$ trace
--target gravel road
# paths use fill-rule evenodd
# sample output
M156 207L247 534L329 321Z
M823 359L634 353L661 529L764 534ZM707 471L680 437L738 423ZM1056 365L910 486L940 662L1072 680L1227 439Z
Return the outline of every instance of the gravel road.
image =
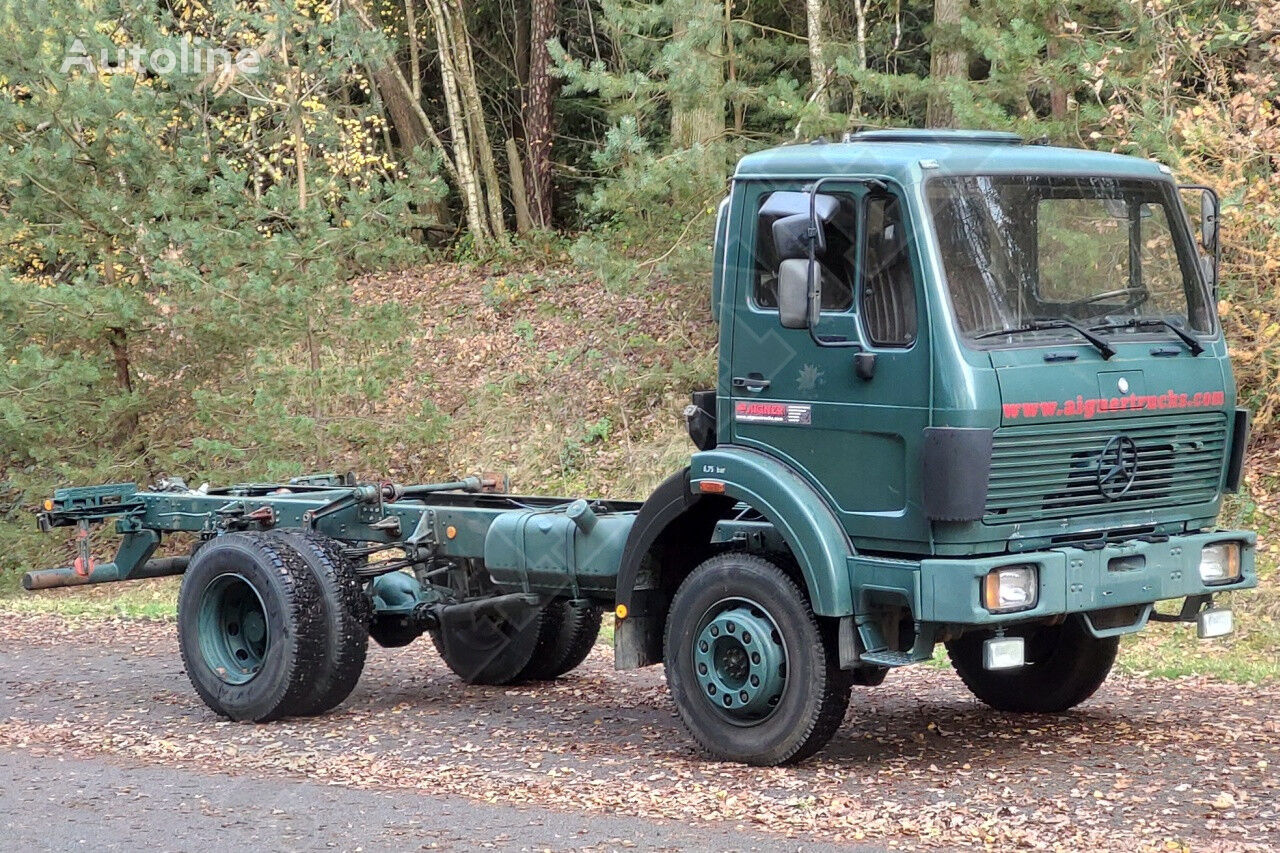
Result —
M582 669L552 685L509 688L467 687L450 675L425 642L400 650L373 649L362 682L348 702L327 717L257 726L220 721L197 700L182 671L172 623L90 621L0 614L0 848L207 849L237 843L281 849L574 848L821 849L829 845L1144 850L1271 850L1280 848L1280 687L1231 685L1201 679L1155 680L1116 677L1074 714L1019 717L995 713L975 703L950 672L920 667L893 673L881 688L858 691L843 727L826 751L798 768L755 769L708 762L691 746L669 704L659 668L615 674L606 648L598 648Z

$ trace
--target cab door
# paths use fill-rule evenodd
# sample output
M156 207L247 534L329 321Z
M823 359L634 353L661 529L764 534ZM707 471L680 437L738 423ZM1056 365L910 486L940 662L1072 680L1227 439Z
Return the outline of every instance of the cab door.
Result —
M918 453L930 405L929 359L919 258L906 195L881 183L824 183L821 192L838 200L838 211L825 226L825 249L819 259L822 268L823 310L816 330L781 328L776 297L777 259L768 212L778 206L770 198L774 192L803 192L799 183L749 186L742 218L751 234L739 241L735 281L727 380L732 442L776 456L800 472L824 495L862 547L908 550L929 536L920 505Z

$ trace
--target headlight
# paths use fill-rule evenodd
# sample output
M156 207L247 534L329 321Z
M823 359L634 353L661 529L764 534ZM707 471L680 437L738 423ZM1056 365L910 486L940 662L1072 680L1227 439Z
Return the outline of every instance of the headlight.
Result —
M1202 550L1199 565L1200 580L1205 584L1209 585L1229 583L1239 579L1241 575L1241 550L1239 542L1221 542L1205 546Z
M987 610L993 613L1011 612L1034 608L1038 600L1038 576L1037 567L1031 563L995 568L984 577L982 589L982 603Z

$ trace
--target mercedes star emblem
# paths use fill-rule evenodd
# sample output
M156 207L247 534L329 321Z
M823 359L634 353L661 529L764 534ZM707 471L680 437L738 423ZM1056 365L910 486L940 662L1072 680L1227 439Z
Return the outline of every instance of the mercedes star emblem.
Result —
M1115 500L1127 493L1134 484L1138 466L1138 450L1134 441L1126 435L1116 435L1109 440L1104 447L1098 461L1097 472L1097 480L1099 491L1107 500Z

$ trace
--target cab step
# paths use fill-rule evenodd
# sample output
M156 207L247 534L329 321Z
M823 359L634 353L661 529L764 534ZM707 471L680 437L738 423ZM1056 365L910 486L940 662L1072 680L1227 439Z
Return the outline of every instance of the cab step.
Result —
M861 653L860 658L861 663L890 667L896 667L905 666L917 662L911 651L900 651L885 649L880 649Z

